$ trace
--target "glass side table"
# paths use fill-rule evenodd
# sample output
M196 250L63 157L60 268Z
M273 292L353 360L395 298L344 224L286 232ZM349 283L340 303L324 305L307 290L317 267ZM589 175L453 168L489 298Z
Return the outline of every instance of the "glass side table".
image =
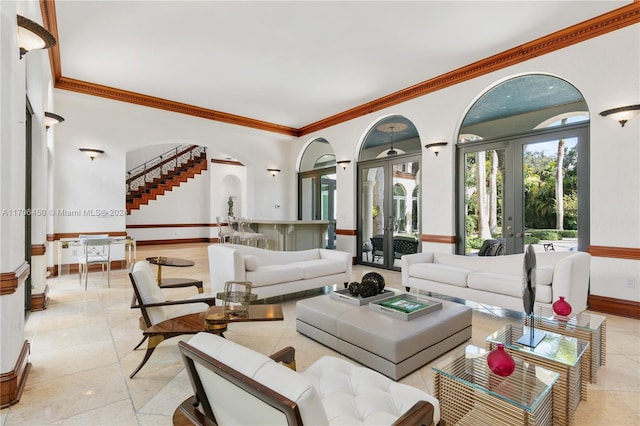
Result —
M568 316L560 316L554 313L552 307L539 305L534 311L533 320L536 328L584 340L590 342L591 364L591 374L589 378L590 382L597 383L597 371L599 367L606 364L606 317L585 312L575 314L573 313ZM529 326L529 317L525 315L524 324Z
M470 345L463 349L458 349L453 352L454 360L444 366L433 367L435 378L434 383L435 397L439 400L441 417L447 424L458 425L493 425L500 424L536 426L553 425L553 388L560 374L515 357L516 365L514 372L509 377L502 377L495 374L487 367L487 351Z
M590 375L590 343L587 341L547 331L545 336L536 347L531 347L520 344L516 341L526 333L530 327L519 325L506 325L486 338L486 348L491 351L500 343L504 344L505 350L514 356L559 373L560 375L554 391L553 409L554 413L554 424L561 425L568 425L573 424L575 412L580 400L587 400L587 385Z

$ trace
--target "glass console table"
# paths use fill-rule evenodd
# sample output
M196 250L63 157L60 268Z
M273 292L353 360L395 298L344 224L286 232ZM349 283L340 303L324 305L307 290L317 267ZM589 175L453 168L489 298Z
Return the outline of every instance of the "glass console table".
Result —
M534 311L533 320L536 328L588 341L590 344L591 366L590 382L596 383L597 379L597 371L599 367L606 364L606 317L585 312L577 313L573 313L568 316L560 316L555 314L550 306L543 306L539 305ZM524 323L528 326L530 320L528 316L525 316Z
M509 377L500 377L489 370L486 359L488 352L483 349L470 345L462 349L454 350L454 360L448 364L432 368L435 375L434 388L435 396L440 402L441 417L447 424L458 425L495 425L499 424L544 426L554 424L553 413L553 388L557 382L560 374L515 357L516 365L514 372Z
M530 347L517 342L524 334L529 332L529 327L518 325L506 325L486 338L486 350L494 350L500 342L505 345L505 350L514 356L559 373L560 375L554 391L553 409L554 413L554 425L566 425L573 424L575 412L580 400L587 400L587 385L590 375L590 359L589 342L587 341L547 331L545 336L536 347Z

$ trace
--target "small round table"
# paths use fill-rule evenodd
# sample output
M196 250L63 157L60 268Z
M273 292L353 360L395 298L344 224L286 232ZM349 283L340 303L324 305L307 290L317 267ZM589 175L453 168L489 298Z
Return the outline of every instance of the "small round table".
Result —
M193 286L197 287L199 293L203 293L203 285L202 281L186 278L174 278L162 279L162 266L181 267L187 267L194 266L195 262L191 260L171 257L155 256L151 257L147 257L145 261L158 266L157 277L157 281L160 288L175 288Z

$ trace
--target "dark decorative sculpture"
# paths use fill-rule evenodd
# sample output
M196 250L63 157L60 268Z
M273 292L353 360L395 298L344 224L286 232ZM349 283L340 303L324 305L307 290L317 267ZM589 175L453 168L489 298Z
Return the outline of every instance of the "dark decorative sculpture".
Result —
M385 281L383 277L383 276L378 273L374 272L369 272L364 275L362 279L362 283L369 282L375 282L375 283L378 287L378 294L383 292L385 285Z
M530 347L535 347L544 337L546 333L535 329L535 325L533 315L535 301L536 285L536 256L533 246L529 245L524 255L523 270L523 304L525 313L529 318L529 328L517 342Z
M351 282L348 286L347 288L349 292L352 296L358 296L360 293L360 283L356 282Z
M359 296L365 298L374 296L381 293L384 290L385 284L384 278L379 274L371 271L363 276L361 283L355 282L350 283L347 288L350 294L355 297Z

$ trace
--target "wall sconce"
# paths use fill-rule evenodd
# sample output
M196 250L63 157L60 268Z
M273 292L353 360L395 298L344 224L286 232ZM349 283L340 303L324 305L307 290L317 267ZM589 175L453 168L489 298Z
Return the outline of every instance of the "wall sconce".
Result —
M343 169L344 170L346 170L347 166L349 165L351 161L349 160L339 160L341 161L337 161L336 164L340 165Z
M92 161L98 156L104 153L104 151L102 150L90 148L79 148L79 152L80 151L86 154Z
M626 122L634 117L640 113L640 104L634 105L615 108L603 111L599 114L602 116L609 116L620 123L623 128Z
M448 142L438 142L432 143L425 145L425 149L426 148L434 152L437 157L439 153L443 148L446 144L447 146Z
M272 168L267 168L268 172L274 177L281 171L280 169Z
M39 24L24 17L17 14L18 36L18 41L20 49L20 59L29 51L36 49L47 49L53 47L56 43L56 41L52 34Z
M45 112L44 117L44 122L46 129L48 129L52 126L60 123L66 120L61 116L53 113L47 112Z

